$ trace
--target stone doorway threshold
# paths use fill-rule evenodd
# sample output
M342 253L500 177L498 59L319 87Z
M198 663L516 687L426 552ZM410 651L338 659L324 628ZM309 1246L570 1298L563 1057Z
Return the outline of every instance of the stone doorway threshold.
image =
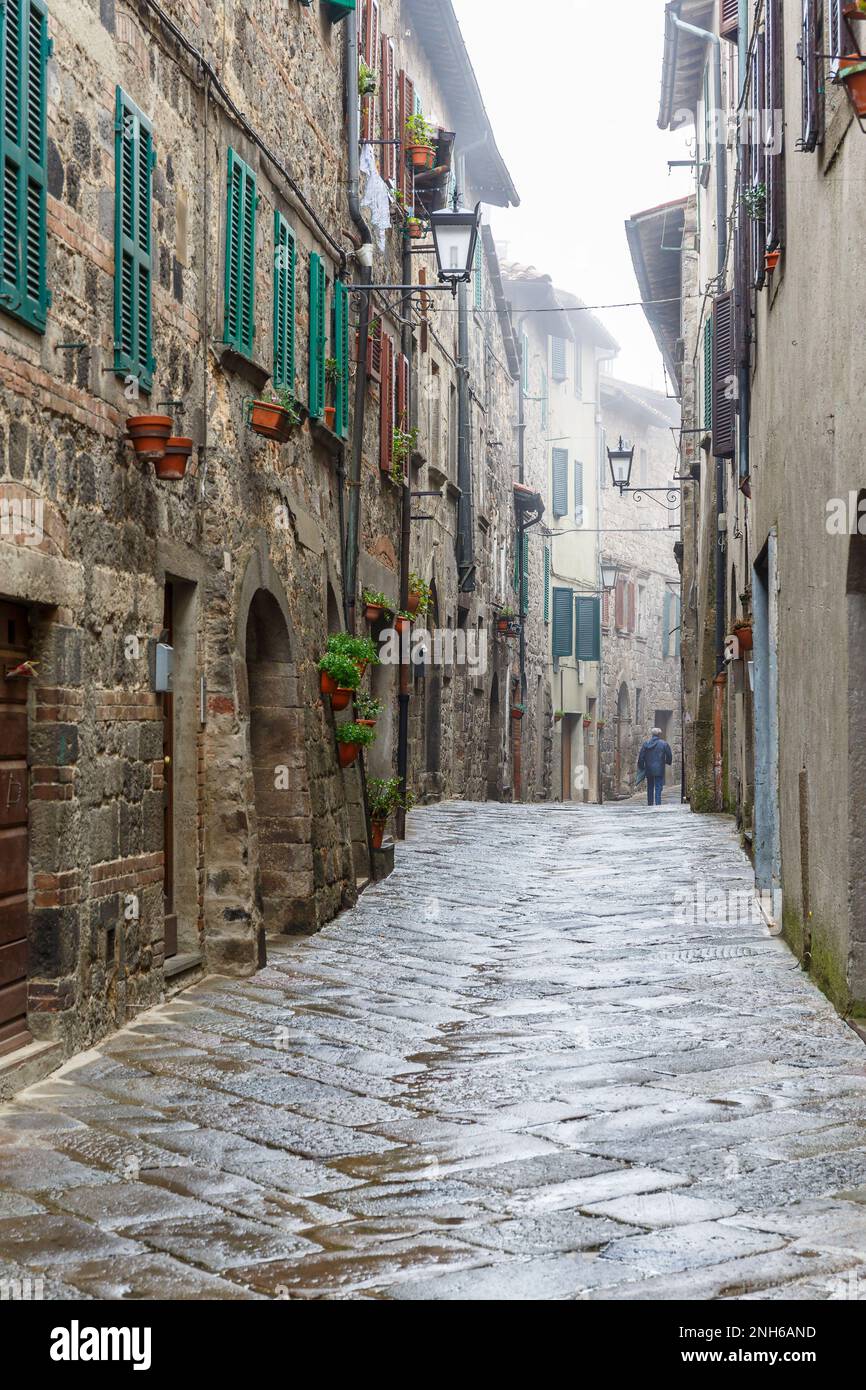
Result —
M14 1094L43 1079L60 1066L63 1060L62 1045L57 1041L34 1041L0 1058L0 1101L10 1100Z

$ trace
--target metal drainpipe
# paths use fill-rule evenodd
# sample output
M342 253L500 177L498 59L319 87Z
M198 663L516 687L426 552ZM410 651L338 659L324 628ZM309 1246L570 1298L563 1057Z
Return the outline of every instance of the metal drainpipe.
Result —
M360 534L360 498L367 385L366 370L370 316L370 293L361 291L351 467L343 573L344 614L348 630L354 632L356 624L356 597ZM371 230L361 213L359 192L360 126L358 97L358 34L357 11L350 11L345 20L345 97L348 120L348 172L347 189L350 214L362 238L362 244L357 253L361 283L368 286L372 281L373 247Z
M738 374L739 406L738 451L738 471L740 482L748 477L750 469L750 374L748 365L741 365ZM739 98L742 103L747 83L747 70L749 43L749 0L739 0L738 55L739 85ZM738 161L743 146L738 143Z
M460 492L458 503L458 574L466 574L474 564L471 446L471 419L469 393L469 346L467 285L461 284L458 289L458 463L458 485ZM474 573L466 586L460 581L460 592L475 590Z
M399 678L397 771L403 793L408 790L408 756L410 685L411 669L407 650L408 642L401 633ZM409 472L402 489L400 565L400 609L406 612L408 603L411 537L411 472ZM411 293L407 293L403 298L401 345L408 362L406 393L407 421L411 420L412 356ZM405 240L403 256L403 284L409 286L412 282L413 265L409 243ZM395 817L397 838L405 838L406 816L404 808L399 808ZM406 467L411 471L411 463L407 461Z
M518 560L518 613L520 617L519 659L521 698L525 697L526 681L526 642L523 609L524 575L523 528L518 523L517 530ZM518 380L518 447L519 483L524 484L525 464L525 434L526 430L524 381L525 366L523 357L524 336L521 323L521 330L518 342L518 351L520 368Z

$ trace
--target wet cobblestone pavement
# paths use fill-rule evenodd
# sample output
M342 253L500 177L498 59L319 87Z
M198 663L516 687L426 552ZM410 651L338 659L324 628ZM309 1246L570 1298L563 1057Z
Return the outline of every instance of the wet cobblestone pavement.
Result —
M713 895L721 887L745 894L750 877L729 822L665 808L451 805L415 811L395 875L314 939L270 943L268 968L247 981L211 977L136 1022L0 1110L0 1280L40 1276L45 1297L100 1298L698 1299L866 1297L866 1048L798 969L785 945Z

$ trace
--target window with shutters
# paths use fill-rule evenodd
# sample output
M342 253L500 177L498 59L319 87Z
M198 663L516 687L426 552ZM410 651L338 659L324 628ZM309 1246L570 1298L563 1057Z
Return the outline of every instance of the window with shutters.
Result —
M714 298L712 322L712 356L713 360L712 405L713 455L717 458L733 458L736 451L736 429L737 377L735 361L734 324L734 296L730 291Z
M785 185L783 104L784 100L783 70L784 66L783 23L782 0L765 0L765 59L766 67L765 86L767 113L767 124L765 136L765 171L767 220L766 235L766 250L770 251L781 247L784 241Z
M344 440L348 436L350 371L349 350L349 292L345 283L338 279L334 286L333 354L337 362L338 370L335 405L335 433Z
M414 176L407 162L406 151L406 123L415 111L415 92L414 83L404 70L398 74L397 89L397 130L395 138L399 139L401 143L397 149L397 189L403 196L406 206L412 206L414 202Z
M578 596L575 603L575 656L578 661L599 662L601 657L600 605L598 597Z
M393 456L393 439L395 420L394 344L389 335L383 333L381 347L380 418L380 468L385 472L390 472Z
M543 602L543 616L545 624L550 624L551 577L550 548L545 544L543 552L544 599Z
M284 388L294 393L295 387L295 300L296 278L296 244L294 232L279 210L275 210L274 221L273 341L273 357L272 380L274 386Z
M578 461L574 461L574 521L576 526L581 528L584 524L583 464Z
M803 8L802 32L798 56L801 64L801 88L802 122L801 136L798 146L804 152L813 152L819 143L821 118L821 75L823 68L819 39L823 18L823 0L802 0Z
M524 616L528 614L529 608L530 576L530 567L529 538L528 533L524 531L522 537L523 569L523 580L521 610Z
M372 316L369 321L366 363L366 373L368 377L377 382L381 380L382 352L382 320L380 316ZM358 340L356 335L356 362L358 359Z
M713 329L712 316L705 320L703 337L704 359L703 394L704 410L704 430L711 433L713 424L712 405L712 369L713 355L712 351L713 337Z
M560 382L567 380L568 373L567 366L567 340L557 336L551 336L551 372L554 380Z
M0 308L40 332L44 331L50 299L46 269L46 74L51 45L48 35L47 10L40 0L8 0L0 6Z
M380 39L379 32L379 0L361 0L358 30L359 52L361 60L376 78L378 86L379 72ZM376 133L376 94L359 97L360 111L360 139L365 142L372 141Z
M568 475L569 455L568 450L555 447L552 451L552 509L554 517L560 518L568 514Z
M325 266L320 256L314 252L309 257L309 315L308 370L308 408L311 419L319 419L323 416L325 403L326 319L327 282Z
M224 342L241 354L251 357L253 349L254 319L256 177L252 170L229 147L226 225L224 308Z
M739 26L739 0L720 0L719 34L723 38L734 43L738 42Z
M381 40L380 83L379 87L380 107L380 135L383 141L381 153L381 174L389 183L394 180L396 172L396 150L394 144L396 123L395 102L396 98L395 77L395 61L393 41L384 35Z
M151 125L119 86L116 90L115 129L115 274L114 297L114 372L137 381L141 391L150 392L155 364L152 349L152 178L155 159Z
M574 595L572 589L555 586L552 591L552 632L551 637L553 660L572 657L574 650Z
M474 306L477 311L483 309L484 303L484 268L483 245L480 234L476 241L474 260L474 277L473 281L474 297Z

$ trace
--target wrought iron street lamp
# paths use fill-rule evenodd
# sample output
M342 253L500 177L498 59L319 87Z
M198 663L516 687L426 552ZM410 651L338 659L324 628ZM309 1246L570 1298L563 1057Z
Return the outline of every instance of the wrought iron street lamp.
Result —
M601 568L602 586L605 591L610 592L615 589L618 577L618 566L615 561L601 560Z
M622 436L620 436L618 448L607 450L613 484L620 489L621 493L629 488L630 479L634 457L635 447L628 448L624 444Z
M481 215L480 203L473 209L444 209L430 213L430 221L437 263L438 278L442 284L451 286L455 295L458 283L469 283L474 268L476 247Z

